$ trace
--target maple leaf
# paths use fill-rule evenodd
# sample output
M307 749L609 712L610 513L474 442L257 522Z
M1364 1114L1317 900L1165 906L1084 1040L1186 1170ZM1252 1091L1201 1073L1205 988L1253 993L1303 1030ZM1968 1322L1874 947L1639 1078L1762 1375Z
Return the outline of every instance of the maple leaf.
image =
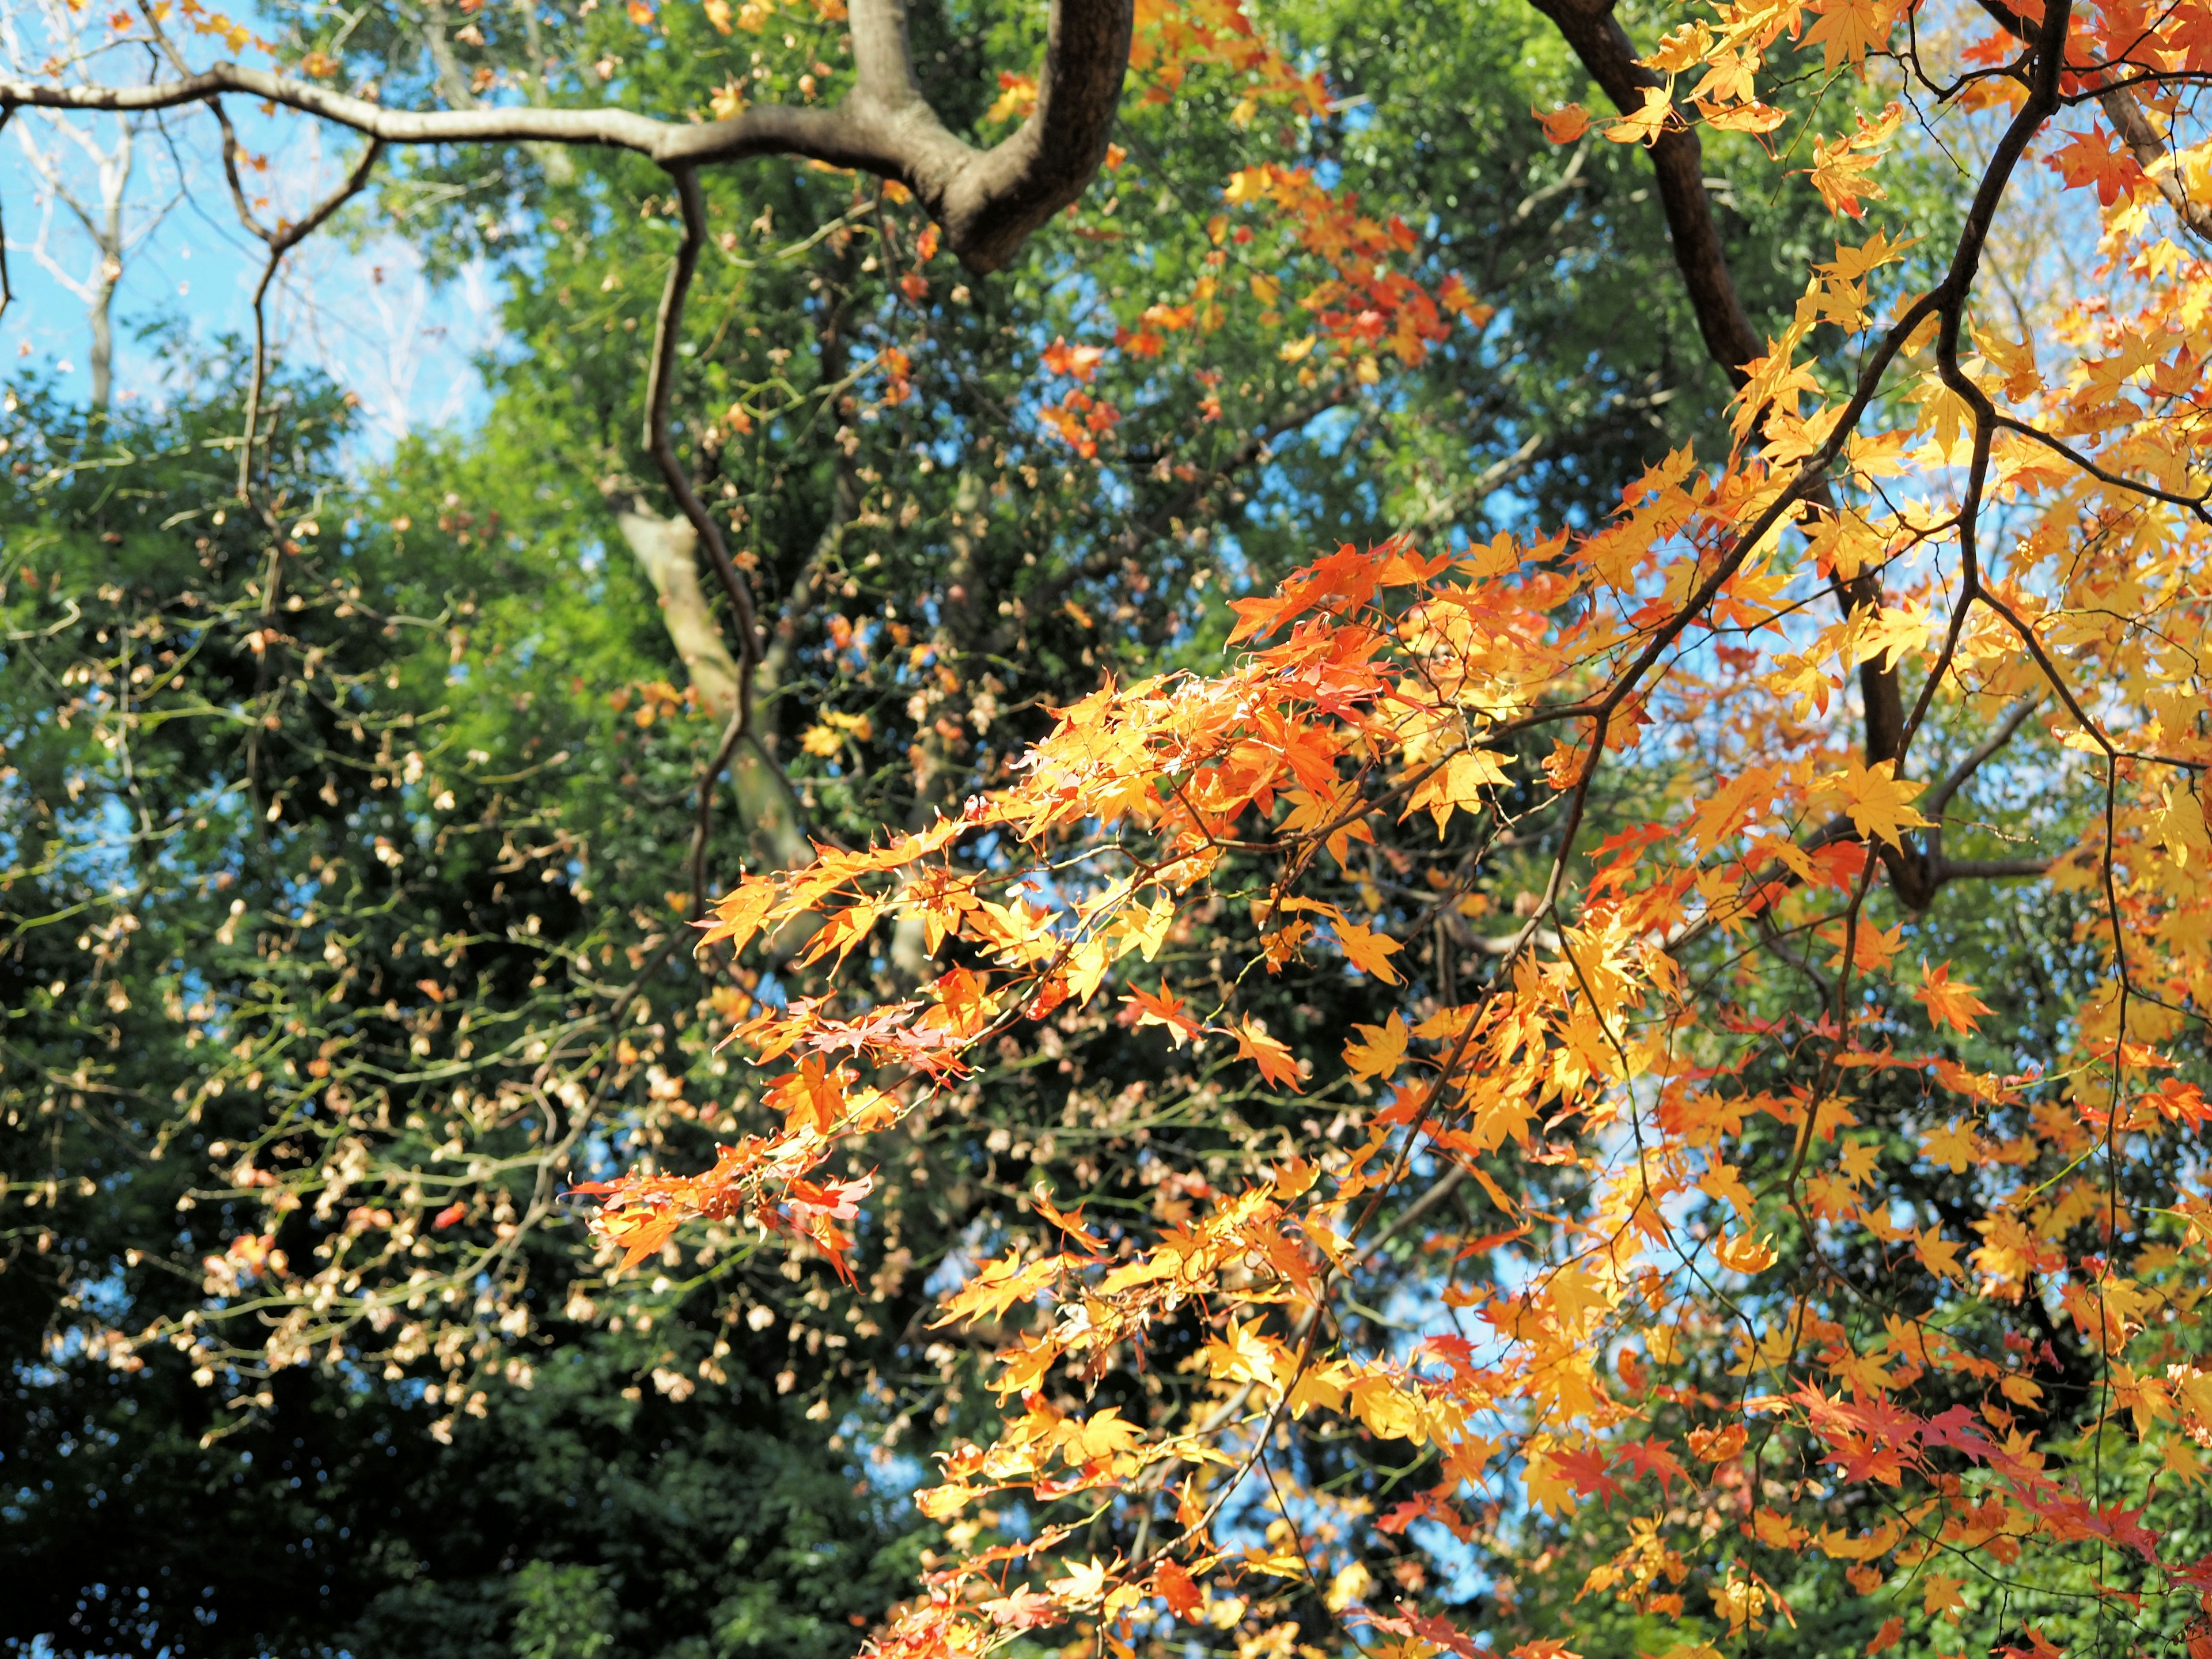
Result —
M1133 986L1124 998L1124 1012L1120 1017L1124 1023L1133 1023L1139 1029L1156 1024L1168 1029L1174 1047L1179 1048L1204 1029L1200 1023L1185 1012L1186 1005L1176 997L1164 980L1157 995Z
M1978 1162L1982 1155L1981 1145L1972 1129L1954 1119L1942 1128L1929 1132L1920 1142L1922 1152L1933 1163L1941 1164L1954 1173L1962 1172Z
M1343 953L1356 966L1388 985L1400 984L1401 978L1388 959L1404 947L1400 942L1361 925L1339 921L1334 927Z
M1869 52L1885 45L1902 7L1901 0L1814 0L1809 9L1817 14L1817 21L1804 36L1804 45L1821 45L1824 53L1824 70L1832 73L1843 65L1862 64Z
M1646 87L1641 107L1607 125L1603 137L1613 143L1654 144L1673 113L1668 91L1663 87Z
M1723 1265L1735 1272L1755 1275L1771 1266L1778 1258L1777 1252L1763 1239L1747 1235L1723 1237L1714 1246L1714 1254Z
M1943 1240L1938 1228L1932 1227L1915 1236L1915 1254L1927 1271L1942 1277L1963 1280L1966 1277L1965 1270L1958 1259L1957 1252L1964 1247L1960 1242Z
M1409 798L1404 816L1426 808L1434 818L1441 838L1455 809L1474 810L1485 805L1484 789L1508 784L1509 779L1498 763L1507 757L1484 749L1457 752L1431 774Z
M1582 1497L1600 1496L1605 1503L1623 1492L1620 1484L1607 1473L1608 1460L1602 1448L1594 1446L1553 1453L1548 1458L1553 1467Z
M1947 1025L1962 1033L1972 1031L1978 1016L1992 1012L1976 994L1977 987L1949 979L1949 964L1946 962L1931 970L1923 963L1923 985L1911 994L1923 1005L1933 1025Z
M744 880L737 889L716 902L712 910L713 922L702 925L702 946L731 939L733 954L741 953L756 932L760 929L781 896L780 887L772 880L754 876Z
M2100 206L2110 208L2146 180L2141 165L2113 137L2094 130L2087 133L2062 132L2067 142L2045 158L2045 165L2058 172L2069 188L2094 185Z
M804 1057L799 1072L777 1079L764 1095L764 1103L784 1113L791 1129L807 1128L827 1137L842 1115L845 1109L844 1085L850 1080L850 1073L842 1067L832 1070L827 1059L817 1054Z
M1065 1264L1059 1255L1042 1256L1024 1265L1012 1255L986 1265L960 1289L944 1300L944 1316L933 1322L932 1328L938 1328L958 1320L995 1319L1018 1301L1029 1299L1059 1276Z
M1556 145L1571 144L1582 137L1591 124L1589 112L1578 103L1571 103L1547 112L1531 106L1530 113L1540 125L1548 142Z
M1747 132L1756 134L1770 132L1790 118L1786 111L1754 100L1732 106L1724 107L1700 100L1695 104L1705 124L1716 131Z
M1289 1088L1293 1093L1299 1092L1299 1064L1285 1044L1267 1035L1248 1015L1231 1032L1238 1044L1237 1058L1255 1060L1265 1081Z
M1814 164L1808 172L1814 188L1832 214L1863 218L1865 201L1886 198L1886 190L1871 178L1872 171L1879 158L1856 151L1849 137L1832 142L1816 140L1813 147Z
M1395 1073L1406 1053L1410 1032L1401 1015L1394 1009L1384 1026L1355 1024L1353 1028L1359 1039L1346 1044L1342 1056L1353 1074L1364 1081L1386 1080Z
M1841 966L1844 960L1844 946L1848 938L1851 966L1863 971L1878 972L1884 969L1903 946L1902 921L1884 931L1862 918L1853 928L1840 921L1820 928L1820 936L1835 944L1838 948L1828 965Z
M1910 805L1925 786L1896 778L1894 761L1884 760L1869 766L1858 755L1852 755L1842 772L1829 774L1820 780L1814 799L1820 803L1838 800L1858 831L1901 848L1904 830L1926 826L1930 823Z
M1038 1214L1096 1256L1103 1256L1108 1245L1085 1229L1079 1208L1074 1212L1063 1212L1053 1205L1040 1184L1039 1189L1031 1194L1031 1201Z
M1632 1468L1637 1477L1652 1475L1659 1480L1663 1495L1670 1492L1672 1479L1687 1477L1686 1471L1671 1451L1652 1441L1623 1443L1619 1448L1621 1466Z
M1066 1425L1066 1438L1062 1442L1061 1455L1071 1464L1080 1464L1130 1449L1144 1439L1142 1428L1121 1418L1120 1407L1109 1407L1097 1412L1083 1423Z
M1177 1618L1194 1623L1204 1604L1202 1595L1185 1569L1173 1560L1163 1560L1154 1572L1153 1590L1165 1601L1170 1609Z

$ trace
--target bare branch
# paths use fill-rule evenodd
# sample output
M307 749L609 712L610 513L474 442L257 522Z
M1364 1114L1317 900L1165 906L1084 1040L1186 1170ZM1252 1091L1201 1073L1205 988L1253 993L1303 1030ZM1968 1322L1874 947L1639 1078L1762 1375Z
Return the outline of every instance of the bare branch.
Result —
M706 550L736 614L739 636L738 696L731 742L750 729L754 672L761 656L758 628L750 586L731 558L721 529L700 499L674 448L668 421L684 302L706 237L704 210L694 168L684 167L672 170L681 209L684 234L659 307L646 394L647 409L643 441L684 516Z
M0 222L0 319L3 319L13 300L12 283L7 263L4 222ZM3 133L14 112L12 109L0 109L0 133Z
M249 218L246 223L264 237L270 248L269 258L252 301L255 323L255 343L240 453L238 489L241 500L251 503L251 471L255 448L260 401L266 370L266 332L265 297L286 253L314 232L362 188L383 150L382 141L372 139L346 180L298 222L264 231ZM273 598L273 583L267 592ZM226 138L230 132L225 122Z
M1922 810L1937 823L1937 835L1947 804L1981 766L2007 744L2043 700L2040 690L2018 700L2009 707L1996 726L1929 793Z

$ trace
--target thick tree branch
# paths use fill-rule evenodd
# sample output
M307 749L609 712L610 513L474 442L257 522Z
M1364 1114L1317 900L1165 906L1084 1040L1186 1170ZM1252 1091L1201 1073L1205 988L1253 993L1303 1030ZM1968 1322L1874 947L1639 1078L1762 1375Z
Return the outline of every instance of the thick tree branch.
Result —
M1715 223L1705 187L1701 144L1694 127L1670 121L1650 147L1650 158L1678 267L1681 271L1709 354L1739 388L1747 381L1747 365L1765 349L1742 303ZM1537 9L1553 22L1595 81L1624 115L1642 108L1646 90L1665 87L1665 78L1638 63L1637 50L1613 13L1611 0L1532 0Z
M942 227L947 245L974 271L1002 266L1032 230L1076 199L1103 160L1126 71L1133 24L1132 0L1054 0L1036 112L1011 137L980 151L950 132L924 99L913 73L902 0L856 0L850 13L859 82L840 104L824 110L761 105L726 120L672 124L616 107L552 109L524 106L420 112L398 110L277 73L222 63L198 74L137 87L65 86L0 79L0 110L23 106L127 112L179 107L234 93L307 112L391 144L532 143L605 146L634 151L675 171L766 155L790 155L873 173L906 185Z

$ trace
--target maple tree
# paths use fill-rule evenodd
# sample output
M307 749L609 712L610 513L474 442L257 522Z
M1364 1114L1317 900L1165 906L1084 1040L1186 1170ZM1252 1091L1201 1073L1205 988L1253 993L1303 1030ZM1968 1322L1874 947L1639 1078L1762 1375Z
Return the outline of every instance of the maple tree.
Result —
M2152 1633L2197 1619L2206 1570L2144 1520L2147 1472L2194 1485L2204 1435L2192 1278L2207 1211L2189 1145L2206 1111L2191 1068L2203 980L2203 596L2196 574L2203 262L2169 236L2158 181L2123 149L2129 120L2181 119L2187 28L2052 6L1975 41L1940 96L1998 117L2003 131L1931 289L1881 293L1902 245L1879 232L1816 265L1791 325L1741 359L1735 447L1705 459L1680 450L1629 485L1608 524L1465 549L1346 545L1237 609L1233 666L1104 688L1066 709L1012 782L927 829L747 879L718 902L704 947L798 949L794 967L842 964L896 918L919 918L939 975L902 1000L836 989L763 1010L737 1033L781 1124L723 1146L711 1170L599 1182L599 1232L634 1264L699 1215L786 1236L848 1274L872 1145L1062 1009L1114 997L1126 1023L1301 1093L1304 1067L1242 1007L1249 980L1310 958L1401 990L1406 1006L1346 1048L1342 1145L1313 1130L1159 1227L1035 1194L1036 1226L946 1297L945 1319L996 1328L1000 1436L950 1453L921 1506L944 1522L1019 1493L1027 1525L944 1566L873 1650L977 1653L1073 1621L1120 1651L1188 1620L1289 1649L1322 1608L1413 1650L1476 1650L1449 1619L1370 1596L1313 1447L1350 1429L1419 1449L1437 1480L1378 1522L1388 1532L1424 1518L1506 1555L1521 1528L1614 1502L1647 1511L1580 1587L1732 1638L1796 1616L1776 1563L1809 1550L1850 1565L1853 1589L1942 1627L1967 1613L2024 1652L2050 1650L2045 1625ZM2033 878L2075 894L2098 972L2071 1027L2039 1054L1964 1048L1991 1008L1949 963L1907 963L1905 928L1954 884ZM2106 258L2130 299L2080 306L2047 340L2012 338L1977 302L1984 241L2014 171L2069 104L2127 109L2096 168L2062 151L2062 176L2104 192ZM1606 136L1653 145L1688 128L1771 129L1753 74L1800 12L1733 6L1675 33L1641 68L1706 76L1687 113L1652 87ZM1548 866L1529 906L1465 984L1394 962L1439 916L1485 913L1490 842L1540 835ZM1404 1344L1344 1316L1388 1243L1412 1230L1449 1269ZM1904 108L1812 145L1813 183L1839 218L1863 217ZM1978 830L1958 810L1997 756L2032 731L2049 738L2033 806ZM1148 985L1164 946L1231 904L1252 917L1241 964ZM1147 1423L1084 1394L1184 1334L1191 1383L1147 1390ZM1826 13L1802 44L1856 68L1901 21ZM1821 326L1861 338L1855 375L1829 386L1800 351ZM1611 771L1657 779L1656 811L1603 801ZM1485 1200L1445 1227L1439 1200L1472 1182ZM2066 832L2075 845L2022 856L2000 842ZM1274 1522L1232 1524L1248 1482ZM1805 614L1822 584L1845 603L1825 626ZM1559 1652L1573 1613L1517 1650ZM1863 730L1840 723L1858 670Z
M2159 1486L2193 1490L2212 1422L2193 1310L2208 1210L2200 1173L2205 727L2200 557L2203 148L2191 137L2202 11L1998 8L1939 61L1913 9L1838 3L1716 7L1640 52L1607 9L1540 7L1618 112L1539 112L1548 140L1647 153L1705 350L1739 386L1729 434L1643 468L1608 519L1343 546L1234 605L1229 660L1102 684L964 806L755 871L715 901L702 947L749 975L713 1004L760 1087L717 1117L712 1158L585 1183L614 1276L750 1234L850 1285L896 1253L872 1221L927 1174L917 1126L962 1109L985 1079L1062 1060L1077 1020L1104 1021L1151 1069L1102 1109L1230 1128L1201 1160L1077 1164L1073 1188L1030 1193L978 1229L938 1329L983 1348L1005 1419L946 1454L919 1503L948 1546L876 1651L958 1654L1040 1640L1118 1652L1199 1632L1253 1653L1372 1642L1401 1654L1477 1649L1412 1571L1382 1584L1375 1540L1430 1535L1525 1587L1492 1601L1525 1659L1590 1646L1608 1603L1635 1615L1640 1649L1703 1650L1828 1611L1841 1577L1868 1612L1848 1646L1988 1640L2019 1651L2203 1634L2203 1548L2158 1507ZM1130 418L1109 380L1249 327L1304 391L1345 398L1490 322L1480 283L1421 263L1417 228L1368 216L1289 143L1225 171L1187 284L1042 348L1036 438L1092 463ZM445 1286L494 1278L516 1215L416 1188L367 1272L285 1261L269 1231L241 1232L202 1265L218 1309L280 1311L276 1370L390 1312L416 1240L478 1219L507 1230ZM1702 144L1769 145L1836 216L1839 239L1777 337L1753 330L1706 198ZM1238 112L1312 122L1330 91L1231 6L1133 13L1132 86L1168 109L1208 76L1236 81ZM2041 161L2099 215L2112 292L2026 326L1989 295L1988 242L2021 169ZM747 585L674 453L665 393L704 220L688 162L674 180L683 238L650 357L648 450L740 621L731 722L702 794L745 738L760 657ZM2005 908L2027 881L2069 936L2064 1012L2033 1017L1941 932L1962 903ZM1990 149L1940 237L1868 232L1926 105L1982 124ZM179 103L240 88L399 137L386 111L326 94L319 46L300 80L227 69L152 91L8 87L9 104ZM902 160L835 148L825 158L904 174L975 264L1000 258L995 234ZM580 123L487 106L422 131L556 143ZM1899 93L1838 118L1790 75L1818 67ZM825 765L873 740L863 714L830 709L802 742ZM916 356L885 343L872 361L879 407L907 404ZM1048 122L1035 87L1006 70L986 120ZM698 143L756 142L734 82ZM1097 104L1074 147L1118 174ZM1328 1000L1350 1041L1292 1046ZM768 15L706 6L708 30L759 33ZM244 1161L240 1188L315 1189ZM1120 87L1122 43L1082 68ZM740 397L712 445L755 419ZM523 1306L499 1283L485 1324Z

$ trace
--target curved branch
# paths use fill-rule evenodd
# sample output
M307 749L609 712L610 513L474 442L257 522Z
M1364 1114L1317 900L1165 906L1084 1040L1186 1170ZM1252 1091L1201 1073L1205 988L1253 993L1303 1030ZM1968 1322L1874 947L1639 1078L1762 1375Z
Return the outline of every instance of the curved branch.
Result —
M381 155L383 142L373 138L345 181L295 224L279 222L274 229L262 228L248 213L241 191L239 206L244 222L269 246L269 257L252 301L255 322L255 341L240 460L239 494L241 501L251 502L251 471L256 444L256 431L266 369L265 297L286 253L330 219L343 204L361 191ZM228 119L222 123L226 139L226 162L235 185L234 144ZM267 597L273 598L273 585Z
M659 307L647 388L644 444L711 562L735 611L739 641L737 704L726 753L750 726L754 671L760 659L759 633L750 588L732 559L720 526L701 501L674 448L669 418L684 306L706 236L704 211L695 170L686 166L673 170L684 231Z
M1036 227L1077 198L1103 161L1127 69L1133 25L1133 0L1054 0L1036 111L1012 136L981 151L949 131L924 98L913 74L903 0L856 0L850 11L859 84L833 108L757 106L726 120L674 124L619 108L489 107L423 112L398 110L274 72L222 62L200 73L135 87L66 86L0 79L0 106L131 112L179 107L236 93L312 114L392 145L520 143L604 146L634 151L673 170L769 155L788 155L866 171L906 185L943 228L947 246L974 271L1000 268Z

